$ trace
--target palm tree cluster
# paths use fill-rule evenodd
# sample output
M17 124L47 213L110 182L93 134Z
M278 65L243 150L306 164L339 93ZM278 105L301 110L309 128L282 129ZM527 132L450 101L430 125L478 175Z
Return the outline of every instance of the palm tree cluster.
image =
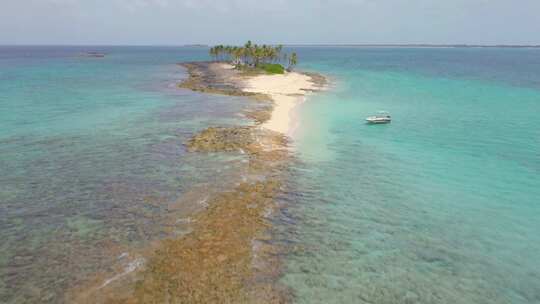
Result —
M275 64L283 62L288 62L288 69L290 70L298 63L297 54L293 52L290 56L283 52L283 45L274 46L253 44L250 40L242 46L232 46L218 45L210 48L209 53L212 58L216 61L228 61L233 63L238 68L247 66L252 67L259 67L260 65L272 63Z

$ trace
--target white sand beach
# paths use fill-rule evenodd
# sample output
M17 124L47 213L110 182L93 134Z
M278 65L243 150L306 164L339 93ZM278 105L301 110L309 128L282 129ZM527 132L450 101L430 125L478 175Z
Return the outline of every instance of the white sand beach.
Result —
M283 75L261 75L248 78L244 81L244 91L248 92L261 93L269 95L275 103L271 118L261 126L270 130L283 133L289 135L294 128L293 115L294 108L305 100L305 95L312 91L320 89L312 80L310 76L296 72L290 72Z

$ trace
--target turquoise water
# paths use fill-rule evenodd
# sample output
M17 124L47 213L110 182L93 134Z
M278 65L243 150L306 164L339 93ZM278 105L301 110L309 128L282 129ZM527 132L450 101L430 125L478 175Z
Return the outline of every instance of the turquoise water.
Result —
M293 141L296 160L290 170L290 182L282 196L284 208L276 220L276 239L290 249L284 257L285 269L281 282L290 287L297 303L540 303L540 175L540 49L476 49L298 48L302 68L320 72L332 77L332 89L313 96L298 109L302 124ZM208 59L206 49L161 47L0 47L0 269L0 303L60 303L66 290L83 283L96 272L110 272L124 256L158 238L171 236L170 219L182 219L196 200L190 191L220 185L243 166L241 155L206 155L186 153L183 144L192 134L210 125L225 125L247 123L238 113L247 106L245 99L197 94L174 87L185 75L175 62ZM379 110L390 111L394 119L391 125L367 126L362 119ZM87 51L107 52L106 58L85 58L78 55ZM186 208L176 208L179 199Z
M149 241L170 235L169 218L182 218L191 207L170 209L169 207L194 187L207 184L220 185L220 179L241 164L237 156L187 154L182 144L194 133L210 125L225 125L246 123L238 114L247 104L240 98L197 94L174 87L186 74L176 63L181 61L206 59L207 50L199 48L72 47L0 47L0 240L0 303L61 303L65 291L84 282L97 272L111 272L121 254L145 245ZM105 58L81 58L80 53L96 50L107 53Z
M291 172L292 182L280 236L292 248L286 259L286 273L281 281L293 289L297 303L540 303L540 118L540 49L447 49L299 48L299 56L304 59L302 67L322 72L333 77L333 89L311 98L299 110L302 123L295 142L299 160ZM366 125L363 119L379 110L389 110L394 118L390 125Z

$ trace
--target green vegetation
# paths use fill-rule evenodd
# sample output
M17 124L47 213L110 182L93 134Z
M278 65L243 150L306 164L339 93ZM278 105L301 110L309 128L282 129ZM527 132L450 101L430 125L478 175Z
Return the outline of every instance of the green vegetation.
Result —
M295 66L297 65L298 61L297 54L294 52L293 52L290 57L289 60L289 69L291 69Z
M284 74L285 70L285 68L280 64L274 64L268 63L266 64L260 64L260 68L270 74Z
M283 52L283 45L274 46L253 44L250 40L243 46L230 46L218 45L211 48L209 52L210 56L216 61L227 61L232 63L238 69L255 69L265 71L268 73L277 74L283 74L285 70L281 62L288 62L287 71L291 71L298 63L297 53L292 53L290 56Z

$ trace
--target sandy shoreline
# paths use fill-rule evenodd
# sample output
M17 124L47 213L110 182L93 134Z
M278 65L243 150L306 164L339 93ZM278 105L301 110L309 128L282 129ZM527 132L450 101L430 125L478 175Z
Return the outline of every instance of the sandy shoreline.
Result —
M251 75L236 71L232 65L225 63L204 63L191 63L181 64L189 69L192 76L180 86L182 87L205 93L220 94L238 96L256 97L263 100L265 96L272 101L272 108L264 122L259 126L263 128L290 136L296 125L293 113L295 108L305 101L310 93L323 90L328 81L324 76L317 74L292 71L284 74L259 74Z
M267 94L274 102L274 107L269 120L262 125L263 128L282 133L290 136L294 128L293 112L295 108L305 100L307 93L321 89L320 84L315 83L312 78L308 75L296 72L290 72L283 75L261 75L248 78L244 82L244 91L249 92Z

